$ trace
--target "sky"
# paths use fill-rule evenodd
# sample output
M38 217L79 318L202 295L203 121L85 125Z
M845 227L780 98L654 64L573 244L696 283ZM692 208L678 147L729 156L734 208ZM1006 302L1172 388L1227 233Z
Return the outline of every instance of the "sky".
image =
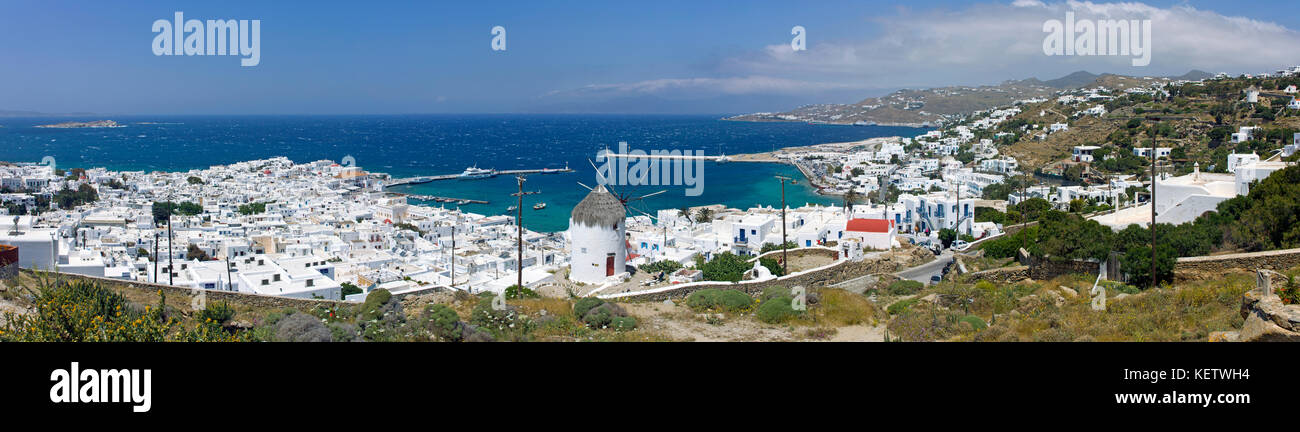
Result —
M1182 74L1193 69L1236 74L1265 72L1300 64L1300 1L1232 1L1062 2L1046 0L965 1L494 1L134 2L0 0L0 106L0 110L129 114L659 113L722 114L787 110L807 103L850 103L903 88L996 84L1011 79L1059 77L1080 70L1149 76ZM1081 18L1151 20L1153 50L1149 66L1133 67L1130 56L1047 56L1043 51L1045 20L1064 20L1067 10ZM237 56L155 56L153 22L172 19L178 11L187 19L260 20L260 64L243 68ZM806 51L792 50L793 26L806 29ZM505 27L505 51L492 50L494 26Z

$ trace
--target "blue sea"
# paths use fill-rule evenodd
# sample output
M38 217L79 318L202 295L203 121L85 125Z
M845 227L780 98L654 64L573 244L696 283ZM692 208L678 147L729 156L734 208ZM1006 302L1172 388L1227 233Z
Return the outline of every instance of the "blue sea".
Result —
M763 152L781 148L897 135L912 136L926 132L923 128L737 122L718 120L722 116L602 115L397 115L389 116L99 116L92 118L0 118L0 161L37 162L45 156L54 156L60 169L102 167L110 169L181 171L281 155L299 163L352 156L363 169L402 177L459 173L470 165L499 170L573 167L574 173L529 175L524 189L541 193L525 197L524 226L537 231L566 230L569 212L588 191L577 183L595 185L596 173L589 163L602 148L616 149L622 140L633 150L701 150L707 155ZM781 192L776 174L798 178L798 184L786 186L786 201L792 205L836 203L836 199L818 196L793 166L771 163L705 163L701 196L686 196L686 186L615 187L616 193L637 196L661 190L668 192L632 203L634 208L654 214L656 209L715 204L741 208L780 204ZM464 211L499 215L515 202L516 181L512 175L478 180L450 180L393 188L402 192L484 200L490 203L461 205ZM43 129L36 124L112 119L128 127L105 129ZM532 210L535 202L546 202L547 209Z

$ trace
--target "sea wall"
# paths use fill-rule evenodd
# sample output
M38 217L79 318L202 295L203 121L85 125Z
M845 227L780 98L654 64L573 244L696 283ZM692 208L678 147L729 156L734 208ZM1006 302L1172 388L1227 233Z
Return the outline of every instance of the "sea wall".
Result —
M216 290L200 290L192 288L108 278L65 273L43 272L53 278L72 281L79 280L85 280L95 282L115 291L131 291L144 294L155 294L161 290L171 299L186 298L191 299L200 293L204 294L208 303L221 301L247 306L261 308L292 308L302 310L310 309L318 305L336 305L343 302L333 300L305 299L274 296ZM22 269L23 273L32 273L32 270Z

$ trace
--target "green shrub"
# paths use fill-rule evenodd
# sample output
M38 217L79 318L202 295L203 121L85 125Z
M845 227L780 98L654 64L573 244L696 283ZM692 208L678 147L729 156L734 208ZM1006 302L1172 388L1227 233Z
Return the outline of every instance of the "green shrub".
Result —
M612 328L619 331L627 331L635 329L637 325L636 319L632 317L618 317L612 319L610 326Z
M909 280L899 280L890 284L886 289L886 293L892 295L909 295L918 293L923 289L924 285L920 282Z
M706 262L697 256L696 268L700 269L703 273L703 279L710 281L723 281L738 282L743 278L743 274L753 267L746 259L730 252L726 252L715 255L711 260Z
M765 287L760 297L760 299L765 301L772 298L779 297L792 297L791 291L788 287L776 286Z
M616 304L606 302L592 308L583 316L578 318L589 327L595 329L605 328L614 326L616 320L620 318L627 317L627 313L623 308Z
M423 318L429 331L440 340L456 342L461 340L462 334L462 330L460 320L458 315L454 310L447 306L440 304L431 304L425 308Z
M213 322L217 324L224 324L233 318L235 311L233 307L228 302L218 302L210 303L199 313L199 319Z
M614 318L607 309L598 306L583 317L583 322L592 328L598 328L596 329L607 327L611 324Z
M366 299L362 305L358 320L363 321L370 321L382 317L383 313L383 306L391 300L391 293L385 289L376 289L367 295Z
M987 324L980 318L976 316L972 315L967 315L959 320L970 324L974 330L979 331L987 328Z
M702 310L709 309L719 302L717 299L720 294L720 290L716 289L700 289L688 295L685 302L688 307L697 310Z
M512 285L506 289L504 294L506 299L540 298L540 295L534 291L526 287L522 287L518 285Z
M792 304L792 299L789 297L776 297L764 301L759 307L756 313L757 319L765 323L772 324L782 323L798 315L798 312L793 309Z
M649 273L655 273L660 272L671 273L684 267L682 264L678 262L669 260L662 260L652 263L643 264L638 267L641 271Z
M784 269L780 263L774 258L770 257L764 257L759 260L760 264L768 269L773 276L779 277L784 275Z
M893 315L897 315L901 313L906 310L919 301L919 299L915 298L911 298L902 300L889 305L886 310L888 314Z
M513 307L507 306L500 310L492 308L493 297L482 298L472 311L469 322L477 329L488 332L495 340L510 341L520 341L527 340L527 336L536 325L530 320L520 316Z
M741 291L732 289L722 291L719 297L719 305L724 310L736 312L750 309L753 305L753 298L747 294Z
M686 302L687 306L697 310L720 310L732 312L738 312L747 310L751 308L753 303L753 298L741 291L733 289L719 290L721 289L702 289L691 294L687 297Z
M580 320L592 309L605 303L604 300L593 297L585 297L577 300L574 304L573 311L576 318Z

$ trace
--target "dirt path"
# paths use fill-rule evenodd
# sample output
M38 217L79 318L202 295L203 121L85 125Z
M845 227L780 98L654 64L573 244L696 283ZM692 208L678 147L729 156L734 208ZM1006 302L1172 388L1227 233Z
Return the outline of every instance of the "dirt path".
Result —
M842 327L837 328L837 333L827 341L834 342L884 342L884 336L885 326L883 325L873 327L866 325L854 325L850 326Z

